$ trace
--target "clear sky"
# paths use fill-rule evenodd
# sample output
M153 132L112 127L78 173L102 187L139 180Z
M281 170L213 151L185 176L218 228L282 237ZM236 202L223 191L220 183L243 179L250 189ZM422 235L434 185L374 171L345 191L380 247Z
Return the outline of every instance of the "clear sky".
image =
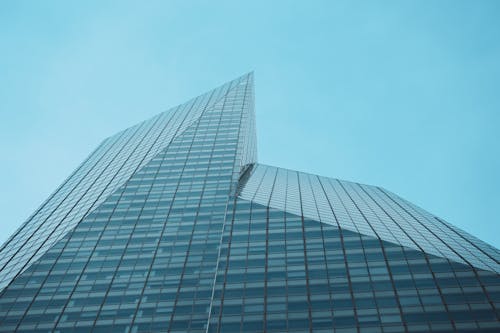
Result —
M79 164L104 138L251 70L255 72L259 162L384 187L494 245L500 246L500 1L269 1L8 1L0 1L0 243L4 241Z

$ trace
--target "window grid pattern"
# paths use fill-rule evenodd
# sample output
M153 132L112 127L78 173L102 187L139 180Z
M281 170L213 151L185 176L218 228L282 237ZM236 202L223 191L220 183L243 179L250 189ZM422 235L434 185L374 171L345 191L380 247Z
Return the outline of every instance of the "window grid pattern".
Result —
M405 200L391 192L384 189L380 189L385 195L395 202L397 202L402 208L407 210L416 216L420 219L425 219L429 223L433 224L435 228L441 231L440 234L443 237L449 237L456 243L465 248L479 258L482 253L498 263L498 259L494 259L500 257L500 251L497 249L471 235L460 230L441 219L436 217L419 207Z
M228 92L232 88L244 81L246 77L241 77L216 89L169 110L139 124L120 132L104 141L56 191L19 229L0 249L0 290L4 287L16 276L27 268L77 224L87 214L98 206L136 171L143 166L162 149L168 145L176 135L181 133L198 119L203 111L214 107Z
M241 158L255 154L239 152L248 141L243 141L241 136L242 122L251 121L253 92L251 74L235 84L218 104L204 111L199 120L174 139L170 145L151 160L56 244L5 289L0 299L0 332L63 331L87 332L114 331L150 332L159 330L173 332L206 332L221 238L229 194L235 190L240 171Z
M228 221L224 230L209 332L448 332L495 332L499 329L498 314L500 280L497 273L481 270L441 257L341 228L334 224L319 223L313 220L243 199L238 198L229 208Z
M499 251L459 229L450 225L389 192L381 188L279 168L258 164L252 168L251 173L238 194L241 198L282 210L298 215L302 214L307 218L330 224L337 224L342 228L369 236L379 237L383 240L473 266L478 268L500 273ZM300 186L302 191L296 190Z
M251 72L208 93L106 139L0 250L0 278L5 287L0 292L0 332L204 332L331 332L335 333L432 332L499 332L500 278L498 271L498 250L455 228L385 189L257 164L253 80Z

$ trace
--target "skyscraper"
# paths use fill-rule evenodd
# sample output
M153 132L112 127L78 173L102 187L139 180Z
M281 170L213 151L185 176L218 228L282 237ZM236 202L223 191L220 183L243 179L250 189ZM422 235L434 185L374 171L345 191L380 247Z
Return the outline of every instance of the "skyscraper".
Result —
M105 139L99 146L28 219L0 249L0 332L358 332L499 332L500 268L498 250L381 187L371 186L278 168L257 163L253 86L253 74L249 73L216 89Z

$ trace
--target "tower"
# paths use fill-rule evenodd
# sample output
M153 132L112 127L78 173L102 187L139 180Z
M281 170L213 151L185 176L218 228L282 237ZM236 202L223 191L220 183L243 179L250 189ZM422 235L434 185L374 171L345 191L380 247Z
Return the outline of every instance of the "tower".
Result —
M499 275L500 270L498 250L382 188L308 174L257 163L253 85L253 74L249 73L224 85L106 139L61 185L0 249L0 332L110 332L306 332L437 332L498 331Z

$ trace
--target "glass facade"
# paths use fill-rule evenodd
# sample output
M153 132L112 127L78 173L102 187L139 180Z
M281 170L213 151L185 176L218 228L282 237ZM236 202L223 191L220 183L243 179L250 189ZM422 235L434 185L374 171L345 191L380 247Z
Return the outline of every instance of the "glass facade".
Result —
M500 302L499 251L384 189L257 164L253 86L253 74L249 73L197 98L106 139L0 249L0 332L377 332L500 332L498 307Z

